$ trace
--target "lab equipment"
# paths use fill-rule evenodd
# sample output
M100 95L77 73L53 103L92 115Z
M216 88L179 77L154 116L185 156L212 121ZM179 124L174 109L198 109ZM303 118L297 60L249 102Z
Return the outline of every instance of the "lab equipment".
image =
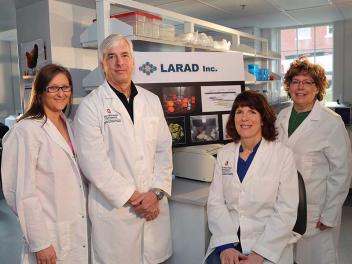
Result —
M336 112L336 113L340 115L343 121L346 125L348 125L352 124L352 105L348 103L342 103L338 100L337 102L329 102L325 103L325 106Z
M213 174L216 160L216 156L218 151L223 145L219 144L212 144L208 145L204 145L194 146L175 148L173 150L173 166L174 170L173 173L178 177L186 178L196 180L207 182L211 182L213 178Z

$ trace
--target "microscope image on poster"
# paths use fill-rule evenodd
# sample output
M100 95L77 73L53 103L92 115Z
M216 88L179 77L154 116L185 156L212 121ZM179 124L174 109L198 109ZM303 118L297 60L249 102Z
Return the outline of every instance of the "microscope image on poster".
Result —
M196 88L198 87L192 86L180 86L178 87L165 87L162 92L162 102L165 113L170 114L183 114L190 113L194 112L198 104L200 103L197 97Z
M167 117L166 120L171 134L173 147L174 146L179 145L185 145L186 143L186 136L185 121L185 117Z
M191 139L193 143L204 142L218 141L219 139L219 134L218 115L201 115L199 116L191 116L190 119L191 135Z

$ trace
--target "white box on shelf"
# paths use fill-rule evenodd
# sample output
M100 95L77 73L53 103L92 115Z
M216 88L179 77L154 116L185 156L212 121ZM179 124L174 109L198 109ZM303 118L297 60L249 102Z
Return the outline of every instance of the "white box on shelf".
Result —
M160 39L165 40L174 41L175 39L175 27L173 25L165 24L160 24L160 29L159 27L160 33Z
M161 17L148 13L140 11L132 11L134 12L129 12L115 15L111 16L111 18L115 18L120 20L132 26L133 26L134 34L138 36L151 37L158 38L159 36L159 28L161 21Z

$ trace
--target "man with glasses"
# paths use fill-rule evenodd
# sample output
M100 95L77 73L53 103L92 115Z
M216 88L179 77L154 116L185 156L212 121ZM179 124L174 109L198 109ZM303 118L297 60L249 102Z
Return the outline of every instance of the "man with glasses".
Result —
M101 44L99 48L99 60L106 79L104 83L85 97L79 107L75 118L76 138L78 145L77 151L79 163L84 174L90 183L89 190L89 213L92 224L92 263L100 263L153 264L162 262L171 256L172 250L171 243L169 209L167 197L163 194L170 195L171 191L172 154L171 150L172 140L163 113L161 104L157 96L142 88L134 85L131 79L134 67L133 47L129 40L119 35L114 34L107 37Z
M348 193L351 179L352 167L351 144L345 127L341 117L320 103L323 98L328 82L324 69L319 65L311 63L305 58L301 58L292 63L284 78L284 86L293 104L280 112L277 121L277 125L279 133L279 139L293 149L297 168L302 175L305 183L307 198L307 231L297 243L295 253L295 261L300 264L338 264L337 247L341 218L342 205Z

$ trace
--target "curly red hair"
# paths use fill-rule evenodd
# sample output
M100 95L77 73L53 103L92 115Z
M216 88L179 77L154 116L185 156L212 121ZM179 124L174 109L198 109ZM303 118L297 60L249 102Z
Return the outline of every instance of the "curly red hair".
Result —
M291 83L294 77L301 74L308 75L314 80L315 84L318 89L317 99L320 101L322 100L325 94L325 91L329 84L324 68L318 64L310 63L307 57L303 57L296 60L291 63L289 68L284 77L284 87L290 98L288 90Z

